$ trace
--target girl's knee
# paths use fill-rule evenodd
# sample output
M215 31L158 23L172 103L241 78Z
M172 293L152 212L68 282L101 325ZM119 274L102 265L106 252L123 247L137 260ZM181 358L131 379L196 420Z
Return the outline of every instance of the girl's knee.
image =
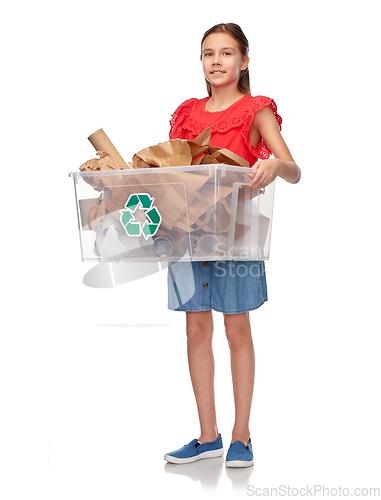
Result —
M211 342L213 333L213 323L211 311L202 311L200 312L193 312L191 313L187 312L187 326L186 330L187 338L188 342L195 343Z
M225 327L225 331L228 343L230 348L236 349L240 349L245 347L252 342L250 323L249 317L249 313L243 313L241 314L229 315L225 315L224 319Z

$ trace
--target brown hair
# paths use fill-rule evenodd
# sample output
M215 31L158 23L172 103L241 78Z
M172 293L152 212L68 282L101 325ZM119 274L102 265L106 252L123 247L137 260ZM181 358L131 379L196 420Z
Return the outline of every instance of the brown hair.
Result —
M228 33L238 42L239 48L243 57L247 56L249 51L249 45L248 41L241 28L237 24L231 23L222 23L214 26L205 32L201 42L201 49L202 51L202 46L205 40L210 34L215 33ZM240 76L238 83L238 90L247 95L251 95L250 87L249 70L247 67L246 69L242 70ZM205 78L208 94L210 97L212 94L212 90L211 85ZM199 58L202 59L202 54Z

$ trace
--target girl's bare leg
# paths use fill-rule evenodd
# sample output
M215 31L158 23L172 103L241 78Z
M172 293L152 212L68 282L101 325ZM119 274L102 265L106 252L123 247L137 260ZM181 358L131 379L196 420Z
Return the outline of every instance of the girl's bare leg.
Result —
M213 325L212 310L207 311L193 312L186 312L187 328L187 349L190 374L197 405L200 423L201 433L199 440L201 442L207 442L214 441L218 435L218 431L216 417L214 387L214 359L212 347Z
M248 312L239 314L225 314L224 318L226 333L231 355L231 369L232 375L235 406L235 421L232 433L232 442L239 440L246 445L250 436L249 425L250 412L253 394L254 384L255 361L254 348L251 333L249 314Z

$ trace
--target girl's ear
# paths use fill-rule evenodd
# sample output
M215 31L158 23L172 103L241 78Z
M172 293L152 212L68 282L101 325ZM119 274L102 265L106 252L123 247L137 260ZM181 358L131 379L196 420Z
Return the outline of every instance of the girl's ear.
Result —
M250 59L249 60L249 56L245 56L243 59L241 66L241 70L245 70L248 67Z

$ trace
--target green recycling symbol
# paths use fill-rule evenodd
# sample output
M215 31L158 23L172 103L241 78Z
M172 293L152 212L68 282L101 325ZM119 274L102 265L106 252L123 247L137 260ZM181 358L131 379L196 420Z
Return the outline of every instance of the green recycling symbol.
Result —
M142 234L146 240L151 236L155 235L158 230L162 220L162 218L157 208L153 206L154 197L151 198L148 193L140 193L136 194L131 194L126 202L124 210L119 210L120 214L120 220L127 234L132 237L138 237ZM146 219L143 224L142 223L135 221L134 214L138 208L145 211Z

